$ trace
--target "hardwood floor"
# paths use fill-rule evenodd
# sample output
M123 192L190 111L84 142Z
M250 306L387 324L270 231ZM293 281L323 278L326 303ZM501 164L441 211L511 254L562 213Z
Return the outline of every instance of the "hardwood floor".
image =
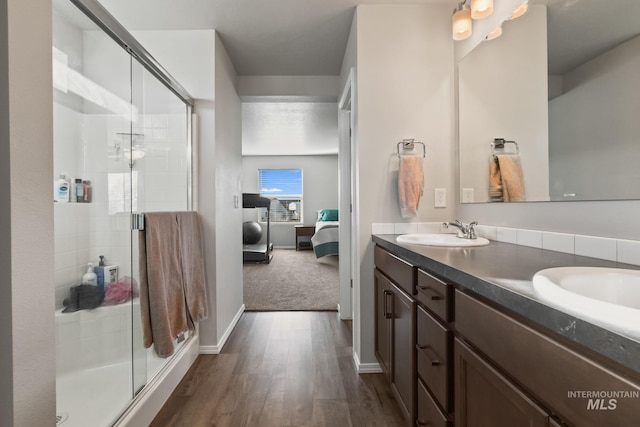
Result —
M200 355L187 374L158 414L151 425L156 427L173 426L197 427L204 426L283 426L333 426L405 426L402 415L382 374L357 375L352 356L351 323L340 321L336 312L245 312L220 354L216 355Z

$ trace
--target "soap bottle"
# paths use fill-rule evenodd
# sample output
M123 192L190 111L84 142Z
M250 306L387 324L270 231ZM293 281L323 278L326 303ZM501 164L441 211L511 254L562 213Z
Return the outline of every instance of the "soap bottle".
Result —
M99 256L100 260L98 265L99 266L94 269L97 277L97 282L98 286L103 286L103 288L105 284L104 275L104 268L105 264L104 259L105 257L102 255Z
M58 179L54 181L54 202L65 203L69 202L69 183L66 178L65 173L61 173Z
M79 204L85 201L84 196L84 190L85 192L84 186L81 179L77 178L75 180L75 194L76 200Z
M88 285L97 286L97 277L95 273L94 272L93 265L92 263L88 263L88 267L87 272L83 275L82 280L82 284L84 285Z

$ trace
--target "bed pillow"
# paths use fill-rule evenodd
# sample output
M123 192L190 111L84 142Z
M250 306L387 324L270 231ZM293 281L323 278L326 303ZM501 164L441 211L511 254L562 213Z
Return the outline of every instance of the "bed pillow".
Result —
M325 209L321 211L320 217L320 221L338 221L338 210L332 209Z

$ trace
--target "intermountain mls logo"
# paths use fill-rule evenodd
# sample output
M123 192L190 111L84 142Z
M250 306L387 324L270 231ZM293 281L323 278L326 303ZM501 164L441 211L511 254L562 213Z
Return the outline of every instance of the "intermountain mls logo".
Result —
M640 391L627 391L619 390L617 391L568 391L568 398L573 399L584 399L586 402L586 410L612 411L618 407L618 400L623 399L640 399Z

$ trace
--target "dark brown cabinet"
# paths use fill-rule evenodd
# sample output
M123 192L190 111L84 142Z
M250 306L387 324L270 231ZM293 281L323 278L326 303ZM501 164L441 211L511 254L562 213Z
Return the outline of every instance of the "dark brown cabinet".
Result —
M415 378L414 360L415 334L415 322L414 318L415 306L414 300L405 294L398 288L392 285L393 313L393 343L392 366L392 375L391 384L393 392L408 420L414 420Z
M640 384L622 375L603 363L594 361L586 355L564 345L544 334L465 293L455 291L456 331L488 360L502 371L520 388L567 424L583 427L601 427L640 426L640 407L635 399L620 399L615 402L615 409L609 409L608 400L571 397L571 392L580 391L623 390L640 395ZM462 393L460 382L456 383L456 394Z
M417 417L416 424L434 426L452 426L453 398L452 333L449 323L453 318L452 301L452 286L421 269L417 270L416 298L417 302L416 317L417 321L416 356L417 373L416 388L418 397L417 402Z
M530 399L475 353L456 338L455 343L455 353L456 427L511 427L515 426L532 427L546 427L549 417L547 413L540 408Z
M508 307L486 299L473 292L462 283L448 283L430 272L412 265L377 246L375 250L376 328L376 354L391 383L393 391L409 422L417 426L458 427L563 427L567 426L596 427L640 426L640 407L635 396L640 395L640 376L573 342L569 342L509 311ZM584 392L623 391L634 397L617 399L614 403L584 396Z
M389 300L392 298L391 283L384 275L377 270L374 271L375 283L375 303L376 307L375 322L375 353L383 371L390 382L391 379L392 338L392 324L391 319L393 318L392 307Z
M421 307L417 307L417 316L416 360L418 377L426 386L443 409L448 412L452 409L450 394L451 353L450 348L451 332L439 323Z
M406 289L414 289L413 276L413 267L386 253L380 254L380 249L376 247L376 259L385 270L376 268L374 272L375 282L375 304L376 308L375 321L375 353L382 368L389 381L393 392L408 423L412 425L415 418L415 326L415 302L411 296L406 293ZM404 281L402 285L392 280L392 277Z

